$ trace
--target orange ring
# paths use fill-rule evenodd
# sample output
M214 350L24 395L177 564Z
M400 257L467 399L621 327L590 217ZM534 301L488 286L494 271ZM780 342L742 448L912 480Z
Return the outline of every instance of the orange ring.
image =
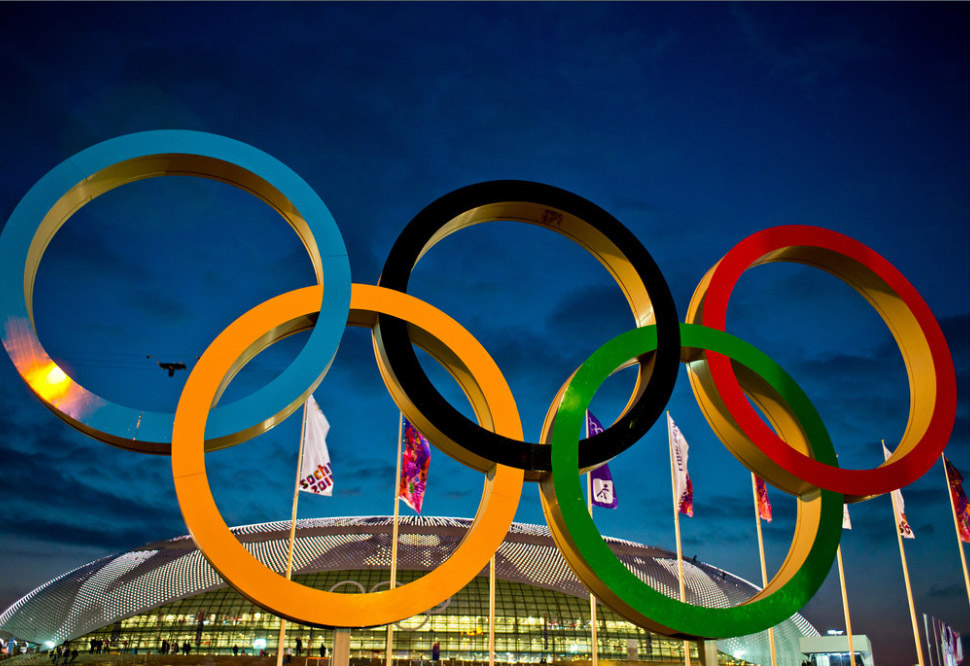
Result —
M206 420L217 389L239 357L302 328L309 327L321 301L320 285L287 292L256 306L224 330L202 355L188 379L176 410L172 440L172 466L177 499L190 534L211 565L245 597L273 613L299 623L320 626L362 627L388 624L425 611L455 594L481 572L501 543L515 515L523 485L524 471L496 464L487 473L483 495L471 528L453 554L440 566L419 579L395 589L368 594L343 594L309 588L290 580L261 564L233 535L216 506L207 479L203 444ZM436 308L407 294L375 286L352 284L350 324L372 326L378 312L406 320L425 334L429 353L444 362L469 396L480 422L491 424L495 431L507 437L522 438L521 424L512 394L494 361L468 331ZM323 368L317 381L305 392L309 394L327 371Z

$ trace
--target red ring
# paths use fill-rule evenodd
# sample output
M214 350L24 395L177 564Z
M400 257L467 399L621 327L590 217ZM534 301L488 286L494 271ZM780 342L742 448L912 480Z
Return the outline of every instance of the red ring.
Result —
M727 306L733 289L743 272L754 265L776 261L797 261L826 270L853 287L869 300L890 327L903 354L912 392L909 422L897 451L887 462L877 468L858 470L833 467L813 459L795 450L778 437L758 415L744 396L729 359L713 352L706 353L711 379L725 405L746 435L776 464L788 473L819 487L844 494L847 501L857 501L873 495L883 494L912 483L928 470L940 456L949 438L956 417L956 379L950 351L937 321L923 299L912 285L891 263L858 241L833 231L811 226L791 225L770 228L751 235L732 248L708 274L695 293L688 322L700 314L704 326L725 330ZM924 431L915 444L908 442L920 388L928 384L913 373L935 374L935 391L932 414ZM918 326L922 340L908 336L882 307L893 295L905 306L912 321L903 323ZM914 368L913 345L921 347L915 356L929 357L931 367ZM889 290L889 294L873 292L873 287Z

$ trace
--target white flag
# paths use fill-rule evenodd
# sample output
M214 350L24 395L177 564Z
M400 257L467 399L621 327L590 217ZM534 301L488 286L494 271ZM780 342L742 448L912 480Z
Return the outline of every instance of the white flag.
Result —
M330 427L329 423L311 394L307 399L304 432L304 449L301 468L300 490L316 494L332 496L333 478L328 450L326 443L326 437Z
M672 464L674 468L674 492L677 499L678 511L692 518L693 512L693 497L692 484L687 470L688 452L688 444L668 412L667 416L668 426L668 434L671 448Z
M842 529L852 529L851 521L847 506L847 504L843 504L843 509Z
M899 533L903 538L914 539L915 536L906 518L903 497L900 490L896 489L891 492L895 517ZM891 454L883 442L884 457L887 461Z

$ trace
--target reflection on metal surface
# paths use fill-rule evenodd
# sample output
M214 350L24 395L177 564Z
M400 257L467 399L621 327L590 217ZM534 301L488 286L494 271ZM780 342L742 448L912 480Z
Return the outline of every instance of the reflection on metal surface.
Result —
M917 480L938 460L951 435L956 413L956 377L950 352L938 322L917 290L892 264L861 242L834 231L812 226L792 225L767 228L742 240L709 270L694 291L686 321L725 331L728 303L739 277L751 267L778 261L800 263L829 272L862 295L886 323L900 350L908 374L911 403L908 424L890 459L873 469L846 469L822 462L792 448L789 441L770 429L744 396L733 367L725 356L706 352L687 368L694 394L718 435L747 467L778 488L795 495L818 487L845 494L847 502L858 502L905 486Z
M37 341L27 320L22 318L11 317L5 322L3 340L5 349L19 372L32 391L47 405L69 417L69 422L76 427L81 427L78 422L86 418L104 404L103 400L78 384L47 354Z
M202 132L156 131L117 137L76 154L44 176L20 201L0 234L0 316L4 346L26 383L53 413L95 439L135 451L171 454L176 495L191 536L214 569L244 596L277 615L311 626L364 627L392 623L424 612L466 587L501 546L518 506L524 479L541 483L543 508L555 541L578 576L604 605L641 626L681 638L742 636L782 621L810 599L825 577L838 546L843 496L857 502L911 483L933 465L949 439L956 413L956 382L951 355L936 319L915 289L891 264L857 241L818 227L788 226L765 229L740 242L704 276L691 301L686 324L678 325L672 294L658 266L636 237L603 209L565 190L525 181L494 181L465 187L439 198L416 215L392 247L377 286L352 284L343 242L334 219L314 191L284 164L246 144ZM229 325L206 350L187 380L175 415L140 411L109 402L80 387L43 349L32 323L32 290L38 265L50 239L76 210L106 191L135 180L165 175L188 175L215 179L246 191L273 207L299 234L315 268L317 284L268 299ZM371 327L378 366L392 399L406 416L443 451L487 477L475 519L455 551L428 574L399 587L349 596L310 588L280 576L241 542L225 523L212 496L205 468L205 452L239 443L273 427L298 408L326 374L346 324ZM592 521L579 486L578 473L620 454L652 426L670 397L681 360L685 362L698 403L719 439L751 471L799 499L796 532L787 560L766 588L734 608L709 608L677 601L634 574L610 549ZM599 260L623 289L637 327L607 342L576 371L551 406L541 443L525 443L514 399L497 365L470 333L444 313L406 293L411 269L439 240L469 225L507 219L539 225L573 240ZM885 320L902 351L911 386L911 413L905 434L887 464L871 470L841 470L824 425L805 395L771 359L724 331L727 305L738 277L752 265L789 260L828 270L861 293ZM229 405L215 407L232 376L261 350L295 332L310 329L306 345L286 371L254 394ZM619 419L603 433L580 440L580 425L595 389L617 368L639 364L638 381ZM435 389L415 355L415 345L424 349L450 372L470 401L477 423L455 410Z
M227 582L256 604L288 620L314 626L366 627L396 622L424 612L457 592L480 573L504 538L512 522L521 496L524 471L496 463L486 474L482 496L472 528L450 557L427 575L401 587L360 595L338 594L307 588L272 571L246 550L227 525L213 498L206 471L203 439L213 395L238 358L254 345L276 341L275 331L301 328L319 306L321 287L308 287L279 295L248 311L222 332L199 359L187 381L178 404L172 436L172 468L177 498L188 529L205 557ZM506 437L521 438L521 424L511 391L494 361L468 331L435 307L408 294L376 286L353 284L349 323L373 321L375 315L397 317L423 330L430 342L429 351L438 360L452 359L446 367L458 379L479 420ZM385 383L390 386L394 379L385 376Z
M268 154L235 140L208 133L177 130L158 130L115 137L79 152L52 169L25 194L0 231L0 319L17 337L3 341L25 381L51 411L92 438L118 447L146 453L169 454L173 414L137 409L101 398L78 385L75 379L53 381L60 375L33 374L51 362L35 331L33 320L33 288L38 267L51 239L73 214L100 195L134 181L163 176L205 177L231 185L261 200L281 215L299 236L308 253L319 285L326 279L326 290L321 293L320 314L302 350L282 374L257 392L235 402L215 407L206 436L207 451L230 446L248 439L276 425L285 414L301 405L307 390L330 365L346 321L350 291L349 263L339 229L322 200L297 174ZM250 359L242 357L225 382ZM32 371L29 379L24 373L24 363Z

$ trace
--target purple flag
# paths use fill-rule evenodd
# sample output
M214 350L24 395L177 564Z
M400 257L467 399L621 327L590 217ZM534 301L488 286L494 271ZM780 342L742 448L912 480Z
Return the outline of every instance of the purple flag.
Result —
M592 502L595 506L612 509L616 508L618 504L613 481L608 464L603 465L591 471L589 478L592 488L591 492ZM587 430L588 436L593 436L604 431L602 424L587 410Z
M618 502L608 464L604 463L603 465L597 468L590 473L590 481L592 484L592 501L595 506L612 509L618 507Z

